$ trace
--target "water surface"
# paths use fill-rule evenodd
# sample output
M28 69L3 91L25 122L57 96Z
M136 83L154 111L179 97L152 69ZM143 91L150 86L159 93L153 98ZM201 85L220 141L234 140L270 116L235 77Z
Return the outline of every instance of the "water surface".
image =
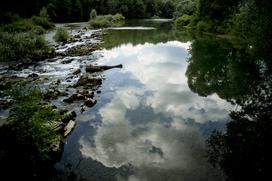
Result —
M234 63L235 56L230 56L230 52L234 52L234 45L225 40L209 37L197 36L173 31L169 21L131 21L126 23L123 28L108 29L104 40L103 49L94 53L102 56L97 60L97 64L108 65L123 64L123 69L115 69L105 72L106 79L103 83L97 105L83 113L77 116L77 127L67 140L62 160L56 168L66 171L72 171L82 178L89 180L144 180L148 181L183 180L224 180L221 171L214 169L207 161L205 140L213 129L224 130L226 122L230 121L229 112L238 108L233 104L239 95L244 95L249 85L246 81L260 76L254 73L248 74L254 67L245 68L239 63ZM243 78L245 83L238 82Z

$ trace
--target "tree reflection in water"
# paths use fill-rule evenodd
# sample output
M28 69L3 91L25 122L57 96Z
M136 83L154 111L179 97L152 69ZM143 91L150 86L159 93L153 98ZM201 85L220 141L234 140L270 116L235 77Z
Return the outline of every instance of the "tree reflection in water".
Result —
M188 84L191 90L202 96L207 96L216 92L221 97L238 105L239 109L230 113L231 120L227 125L225 132L214 131L208 139L207 142L208 149L207 150L209 160L212 165L216 167L220 167L226 174L226 180L264 180L268 177L271 170L270 164L272 159L271 153L272 133L272 81L265 64L258 62L249 49L243 48L232 48L226 44L221 44L215 40L200 39L193 42L191 49L191 56L189 59L189 65L186 74L188 78Z
M268 175L271 169L270 164L271 160L272 122L272 93L271 95L272 82L270 81L260 85L254 93L245 101L241 102L241 110L233 112L230 115L233 120L227 124L227 128L226 133L214 132L207 141L209 150L208 151L210 162L215 166L219 165L222 168L229 180L264 180Z

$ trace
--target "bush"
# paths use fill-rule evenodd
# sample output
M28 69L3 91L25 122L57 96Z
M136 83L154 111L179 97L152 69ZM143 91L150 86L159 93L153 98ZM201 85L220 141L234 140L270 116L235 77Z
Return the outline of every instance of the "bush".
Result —
M121 14L118 13L114 15L110 15L112 14L101 16L103 15L99 16L95 17L97 18L92 19L91 18L89 22L91 26L91 27L96 28L103 28L115 26L121 26L123 21L125 20L125 17Z
M98 17L90 21L90 23L91 27L96 28L101 28L110 27L111 25L111 23L106 17L102 16L98 16Z
M57 29L55 34L54 37L53 37L56 42L67 42L67 41L70 37L69 33L68 32L65 28L61 27Z
M43 7L45 8L42 8L39 14L39 16L32 16L31 18L31 22L32 20L33 24L40 26L47 30L51 29L55 27L54 23L50 22L50 19L48 14L47 13L47 8Z
M55 27L54 23L50 22L48 18L39 16L33 16L31 19L31 20L33 23L34 24L42 27L47 30L51 29Z
M174 21L174 24L177 29L181 29L189 25L191 21L192 17L193 16L186 15L184 15L178 18Z
M0 161L2 165L5 165L4 174L6 174L13 179L13 176L8 174L12 172L13 169L18 170L21 176L30 178L27 180L41 180L36 177L41 177L41 172L46 173L52 166L54 159L52 152L52 144L62 141L62 137L52 130L52 124L62 118L59 112L50 105L41 103L42 92L35 86L31 85L16 85L9 93L14 99L14 100L10 108L10 115L8 118L8 123L0 127L0 146L1 150ZM35 177L37 179L30 179Z
M6 25L5 25L1 28L3 32L4 31L11 33L18 33L30 31L36 34L41 34L45 33L45 31L41 26L35 25L31 20L21 19L23 20L16 21L10 24Z
M0 35L0 62L17 62L15 63L22 62L32 62L32 61L44 59L50 57L54 53L54 49L48 45L42 36L36 35L30 32L26 33L19 33L15 34L13 33L1 32Z

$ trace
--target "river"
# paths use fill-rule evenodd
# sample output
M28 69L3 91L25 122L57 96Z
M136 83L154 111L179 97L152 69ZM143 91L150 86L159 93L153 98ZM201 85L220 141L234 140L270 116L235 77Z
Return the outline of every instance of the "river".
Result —
M66 57L56 61L43 62L19 73L23 75L33 71L41 76L50 76L45 80L60 79L66 79L60 83L63 90L78 80L77 76L67 79L68 75L79 68L84 72L82 65L93 63L100 65L110 65L123 64L123 69L113 69L103 72L103 84L95 92L96 106L80 111L80 104L66 104L62 102L63 97L52 102L56 105L75 110L77 114L76 122L77 126L65 142L64 151L60 162L55 166L63 179L82 179L95 181L126 180L132 181L201 180L224 180L223 172L211 166L208 162L206 141L213 130L226 131L226 123L231 121L230 112L241 109L239 105L240 101L251 94L251 89L261 83L265 76L266 66L261 60L257 63L248 60L249 55L241 42L211 35L196 34L187 32L177 32L172 27L172 21L158 19L156 20L128 20L122 27L107 29L101 43L102 48L86 56ZM83 24L69 24L70 29L83 28ZM47 86L46 80L42 85Z
M69 173L73 172L79 177L89 180L184 180L223 180L222 173L212 167L207 161L205 149L205 140L213 129L224 130L226 122L230 120L229 112L236 108L221 92L211 91L205 96L200 91L193 91L187 83L193 80L188 80L190 66L192 66L190 50L195 39L186 33L178 33L172 30L171 22L167 21L143 20L145 21L130 21L122 27L109 29L104 37L103 49L94 53L102 55L97 60L97 64L108 65L123 64L123 68L110 70L104 73L106 79L103 83L96 105L78 116L76 128L66 141L62 161L57 164L57 168ZM208 37L210 41L218 41L224 45L224 41ZM225 55L216 53L211 55L220 58ZM192 72L196 75L199 71ZM214 47L220 50L221 47Z

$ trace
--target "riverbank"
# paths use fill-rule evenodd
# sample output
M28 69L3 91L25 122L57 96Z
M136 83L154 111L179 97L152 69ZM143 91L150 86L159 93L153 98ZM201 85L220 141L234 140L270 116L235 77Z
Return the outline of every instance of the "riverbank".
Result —
M54 113L58 115L55 119L46 121L42 123L37 127L46 127L51 133L56 135L59 139L45 140L49 142L45 149L51 149L46 153L45 157L51 157L45 162L38 162L33 165L28 167L44 168L44 171L40 170L28 174L34 178L38 178L49 170L53 171L54 164L60 161L63 150L66 137L72 132L76 125L76 116L79 114L92 107L96 104L96 94L100 93L99 89L105 77L100 72L113 67L99 67L94 63L99 55L93 52L100 49L100 43L102 42L103 30L93 30L81 27L69 30L71 37L67 43L56 43L51 41L54 47L55 51L54 57L33 63L20 63L9 65L8 63L0 67L0 89L1 93L0 100L0 104L1 124L3 129L12 129L11 114L14 114L13 105L17 104L18 98L11 92L17 88L22 83L30 87L36 86L41 92L41 98L35 102L23 102L23 105L28 104L35 107L39 106L43 112L43 106L50 107L48 114ZM17 126L18 130L16 133L28 132L27 128ZM6 160L12 162L10 157L7 155L1 156L1 160ZM23 86L18 91L23 94L28 93ZM30 144L38 145L41 143L33 142L29 141ZM21 169L26 172L31 170L31 168ZM26 95L32 99L34 95ZM41 112L33 112L32 116ZM23 153L24 147L21 147ZM27 163L25 160L21 163ZM36 124L34 119L33 124ZM8 145L2 145L6 147ZM31 157L31 152L29 156Z

